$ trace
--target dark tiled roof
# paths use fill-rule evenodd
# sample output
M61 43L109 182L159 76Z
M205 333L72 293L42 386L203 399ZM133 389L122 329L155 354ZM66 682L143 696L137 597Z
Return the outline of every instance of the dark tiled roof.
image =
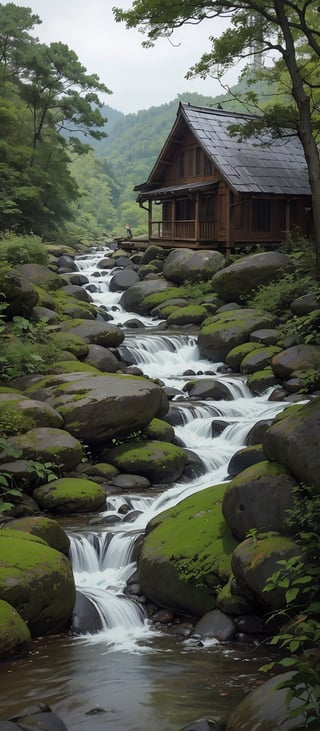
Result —
M159 198L168 197L173 194L197 191L202 191L214 188L218 186L218 181L214 181L205 183L204 182L196 183L191 183L154 188L150 188L148 191L143 193L142 196L144 199L157 197L158 195Z
M180 110L188 126L203 149L227 182L237 192L263 193L293 195L310 195L310 189L306 164L302 146L299 139L295 137L273 140L265 136L263 140L251 137L240 142L236 136L230 136L228 129L231 125L243 123L253 118L250 116L181 103Z

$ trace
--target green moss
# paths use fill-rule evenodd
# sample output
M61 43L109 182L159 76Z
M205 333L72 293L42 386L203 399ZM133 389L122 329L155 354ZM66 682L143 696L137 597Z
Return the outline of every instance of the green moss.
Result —
M80 362L70 361L60 361L53 364L47 368L47 372L50 373L57 374L81 372L86 373L94 373L101 376L101 371L97 368L88 364Z
M169 287L169 288L160 292L156 292L151 294L146 295L143 299L142 304L143 308L150 311L154 308L172 298L181 296L181 288L177 287Z
M153 418L150 422L143 430L142 435L148 439L155 440L161 440L172 443L175 435L174 428L167 422L157 418Z
M14 655L23 654L29 651L31 646L31 634L26 624L16 610L7 602L3 600L0 600L0 660Z
M226 357L226 362L229 366L235 370L238 370L241 362L245 356L253 351L263 347L263 345L258 343L246 342L242 344L235 347L230 350Z
M163 512L150 522L148 529L153 531L146 539L148 555L153 552L164 556L175 565L180 578L186 581L193 579L200 586L218 586L227 582L231 571L231 555L237 543L233 537L222 515L222 499L228 484L223 484L207 488L183 500L175 507Z
M181 324L189 322L195 324L200 324L207 316L207 311L205 307L201 305L192 304L187 306L178 308L167 318L168 325L173 324Z

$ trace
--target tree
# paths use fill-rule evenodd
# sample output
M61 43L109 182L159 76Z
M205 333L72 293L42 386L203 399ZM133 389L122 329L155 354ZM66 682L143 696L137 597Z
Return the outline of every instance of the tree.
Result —
M145 47L152 46L159 37L170 37L175 29L186 24L198 24L207 19L224 18L229 20L229 26L220 37L210 36L211 48L190 71L190 75L199 74L206 77L215 68L218 74L235 64L237 60L254 57L258 46L262 52L273 51L277 62L285 68L290 80L291 94L295 109L296 131L302 143L308 171L311 191L315 242L316 270L320 277L320 159L318 147L320 76L314 71L319 64L320 52L320 13L318 0L186 0L180 3L174 3L170 0L134 0L131 9L125 11L118 8L112 8L117 22L125 22L127 28L138 27L146 36ZM269 114L265 119L266 126L275 117ZM281 122L286 122L286 115L281 110ZM280 113L277 104L273 112ZM291 124L293 115L289 105Z
M29 9L9 3L0 7L0 121L1 129L0 152L0 172L2 183L0 194L0 229L13 229L24 233L31 230L40 235L48 236L73 214L69 205L77 196L78 187L70 171L70 155L76 156L87 152L90 147L87 142L90 138L98 140L106 136L103 129L107 120L100 112L99 92L110 93L107 87L101 82L96 74L88 74L75 53L62 43L41 44L30 32L41 20Z

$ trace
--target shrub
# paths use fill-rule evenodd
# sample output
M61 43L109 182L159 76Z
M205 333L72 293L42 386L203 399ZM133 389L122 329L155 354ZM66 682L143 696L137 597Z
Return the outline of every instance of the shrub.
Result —
M10 265L15 266L27 263L36 263L46 265L48 261L48 256L46 247L38 236L32 235L20 236L13 234L4 234L0 240L0 261L9 263Z

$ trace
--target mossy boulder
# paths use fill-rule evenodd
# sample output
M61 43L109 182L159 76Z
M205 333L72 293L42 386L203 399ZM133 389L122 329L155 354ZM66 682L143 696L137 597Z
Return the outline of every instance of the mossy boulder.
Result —
M54 633L64 629L71 616L75 599L75 586L70 562L62 553L48 546L44 540L32 535L13 530L1 530L0 535L0 598L12 605L26 623L33 636Z
M288 378L297 371L310 370L320 371L320 346L314 345L305 345L301 344L283 350L272 358L272 369L277 377L283 380Z
M227 584L225 584L219 592L216 599L216 607L227 614L234 616L247 614L251 614L255 608L253 604L245 597L234 592L233 586L234 582L234 577L231 575Z
M171 287L167 285L166 288L156 292L152 292L145 295L142 302L142 307L144 314L151 314L156 316L160 315L160 307L165 306L171 304L178 299L177 306L181 306L178 304L182 297L181 291L180 287ZM187 301L183 300L183 304L188 304ZM159 308L159 313L153 312Z
M54 338L55 343L61 351L67 351L74 355L77 358L81 359L85 358L89 351L89 346L87 342L81 337L71 332L66 331L64 332L60 331L55 333Z
M245 355L241 362L240 367L240 372L245 375L250 374L263 369L270 365L272 359L277 353L281 352L281 348L274 346L268 346L266 347L258 348Z
M0 661L10 657L27 653L31 647L31 634L26 624L18 612L7 602L0 599Z
M303 712L290 718L288 714L288 705L287 700L288 688L284 687L279 687L285 682L289 681L293 673L283 673L273 677L254 690L245 697L230 715L227 722L226 731L252 731L255 729L261 731L276 731L276 729L283 731L292 731L296 728L298 729L307 728L305 725L306 718ZM291 701L290 709L294 711L299 706L301 706L301 696Z
M250 374L247 380L247 385L253 395L261 395L268 389L277 385L278 381L271 367L269 367L259 370L254 373Z
M5 530L10 529L27 533L42 538L50 547L55 549L66 555L69 553L70 542L69 538L63 529L56 521L44 516L30 516L9 521L3 528Z
M104 489L98 484L91 480L83 478L71 478L67 477L55 480L49 483L36 488L33 493L33 497L42 509L55 513L62 514L93 512L103 508L105 504L106 496Z
M298 484L283 466L273 463L262 461L245 469L230 482L224 495L222 508L224 516L234 536L239 540L243 540L250 529L266 531L288 532L288 512L293 506L293 490Z
M248 341L251 332L260 327L270 326L274 324L275 318L268 313L253 309L236 309L215 315L201 329L198 338L198 343L201 355L205 356L214 361L224 361L230 350Z
M268 284L272 281L277 281L287 273L293 271L294 265L288 256L279 252L263 252L244 257L238 260L224 269L218 272L213 276L212 281L213 290L227 302L241 302L242 297L248 294L263 284Z
M43 265L35 263L27 263L22 265L17 268L17 272L23 276L28 281L35 285L41 286L50 292L52 292L69 283L61 276L57 274L47 267Z
M227 365L235 371L240 371L240 364L246 355L264 346L261 343L260 345L255 342L246 342L242 344L231 349L228 353L225 360Z
M0 433L4 433L8 436L19 433L23 433L31 429L41 427L60 428L63 424L63 420L59 413L48 404L43 403L43 402L12 394L5 399L0 398Z
M60 467L65 471L69 471L73 469L80 463L82 455L82 448L81 443L65 430L43 427L29 430L27 433L8 438L8 445L19 452L22 459L39 461L43 463L49 462ZM0 463L7 461L7 452L0 452Z
M174 429L170 423L157 418L153 418L149 423L142 431L142 435L144 439L151 440L156 440L163 441L171 443L174 441L175 435Z
M99 369L87 363L82 362L78 361L75 365L75 361L71 360L61 360L47 367L46 371L50 374L58 374L56 375L67 373L93 373L98 374L100 373ZM62 422L63 423L62 417L60 417Z
M180 248L172 250L164 262L163 275L168 280L177 283L182 283L186 281L196 282L200 279L205 280L209 279L224 266L225 260L222 254L214 250L199 250L195 251L185 248Z
M181 326L190 324L197 325L201 324L204 321L208 314L206 307L202 305L191 304L184 307L178 307L167 317L167 321L168 327L172 326L181 325Z
M109 349L102 346L94 344L90 344L88 352L84 360L85 363L90 365L96 368L102 372L109 373L113 373L121 367L121 363L117 359L115 355Z
M128 288L121 296L120 303L123 307L123 308L129 312L134 312L140 314L148 314L149 310L149 306L146 308L143 303L146 296L150 294L162 292L168 288L168 284L165 280L159 279L155 279L151 280L144 280ZM151 305L150 309L152 309Z
M119 374L100 374L90 373L84 374L72 373L68 375L57 376L43 383L37 393L38 397L50 403L63 417L65 429L71 434L88 444L103 444L118 436L122 437L145 427L160 412L162 404L162 391L158 385L145 378Z
M320 493L320 453L319 444L320 422L320 398L316 398L306 405L297 408L291 407L287 409L277 418L266 432L263 439L263 448L267 458L281 464L300 482L313 487Z
M170 483L178 479L181 475L187 460L186 452L178 446L163 441L151 440L146 441L138 441L125 444L116 447L108 451L107 458L119 471L129 474L137 474L148 478L153 483Z
M89 344L97 344L106 347L118 347L122 342L124 338L124 334L120 328L115 325L108 322L97 320L66 320L61 325L61 331L70 333L80 338Z
M30 317L32 310L38 303L38 294L30 282L19 272L9 267L2 266L0 269L0 285L1 299L5 301L7 305L4 314L6 320L11 320L15 316L21 316L26 318Z
M215 607L215 598L219 587L227 582L231 573L230 565L232 552L236 543L222 515L221 504L226 485L220 485L205 489L183 500L176 506L165 511L152 520L147 527L148 534L143 544L139 562L140 581L143 592L153 601L178 613L202 616L206 612Z
M279 570L279 561L286 561L301 554L301 549L289 538L273 532L267 533L258 533L241 542L235 549L232 556L231 566L242 594L250 599L254 598L265 609L277 610L286 607L286 587L278 586L270 591L266 592L265 587L268 581L275 571ZM292 571L292 577L297 573ZM290 582L290 572L288 576Z

